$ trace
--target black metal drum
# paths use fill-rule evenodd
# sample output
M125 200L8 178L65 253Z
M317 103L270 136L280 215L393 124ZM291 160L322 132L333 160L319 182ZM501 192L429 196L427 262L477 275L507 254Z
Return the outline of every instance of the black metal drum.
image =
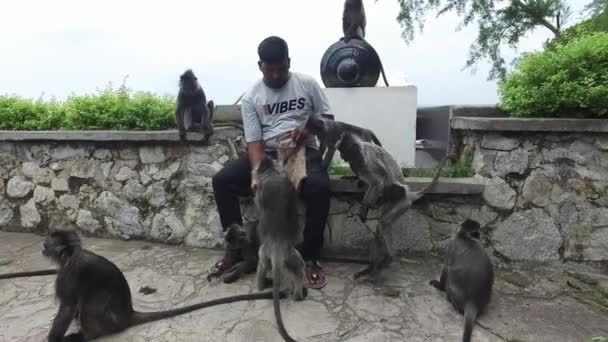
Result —
M379 56L373 47L364 40L353 38L347 43L341 40L333 44L327 49L322 58L320 66L320 70L322 81L327 88L334 87L373 87L377 84L381 70L381 64Z

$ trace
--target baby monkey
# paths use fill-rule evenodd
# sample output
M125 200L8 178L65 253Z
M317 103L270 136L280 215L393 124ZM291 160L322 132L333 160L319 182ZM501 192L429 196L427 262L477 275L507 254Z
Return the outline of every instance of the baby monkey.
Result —
M467 218L462 224L454 239L450 241L447 247L444 266L439 281L431 280L429 284L441 291L445 291L448 300L458 312L464 315L465 323L463 337L463 342L470 342L473 328L478 315L482 313L490 301L494 279L493 266L489 257L479 242L480 236L480 224L476 221Z
M222 273L210 273L207 277L208 281L215 277L222 277L224 283L231 283L237 280L245 274L252 273L256 271L258 260L258 254L259 241L257 235L257 220L241 226L237 224L231 224L228 228L225 234L225 247L228 252L232 260L239 260L234 266Z

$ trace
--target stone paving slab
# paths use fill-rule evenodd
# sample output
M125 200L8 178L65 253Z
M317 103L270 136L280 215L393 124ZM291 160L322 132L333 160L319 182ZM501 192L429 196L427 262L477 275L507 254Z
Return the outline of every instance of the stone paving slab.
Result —
M320 342L325 341L373 342L396 341L460 341L462 332L462 317L453 310L441 294L428 285L428 280L438 275L440 265L435 258L398 260L382 283L384 287L376 287L365 281L354 281L352 275L361 265L325 263L329 284L322 290L311 290L308 299L302 302L284 300L281 307L287 329L298 341ZM524 270L496 270L499 276L493 301L486 314L479 319L472 338L475 342L514 341L588 341L597 336L608 336L608 311L580 293L571 293L572 286L583 289L565 278L566 270L547 268ZM136 310L159 310L225 296L254 291L254 276L250 275L233 284L205 281L206 271L221 255L220 251L153 244L140 241L125 241L84 238L85 247L110 259L123 270L130 284ZM175 318L134 327L122 333L98 340L107 342L124 341L144 342L177 341L281 341L276 329L271 300L237 303L204 309ZM53 276L0 281L0 342L44 341L57 306L53 296ZM51 264L40 255L41 236L30 234L0 232L0 260L13 260L8 265L0 266L0 273L46 268ZM591 269L592 283L606 290L607 276ZM158 291L146 296L137 291L143 286L154 287ZM401 291L398 297L385 296L387 287Z

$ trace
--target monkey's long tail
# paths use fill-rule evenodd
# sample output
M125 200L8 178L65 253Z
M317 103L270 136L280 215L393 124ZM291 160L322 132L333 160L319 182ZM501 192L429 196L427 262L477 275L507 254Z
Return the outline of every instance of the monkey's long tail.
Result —
M14 273L2 274L0 275L0 279L6 279L24 277L36 276L51 275L57 274L57 270L55 269L47 269L49 270L45 270L26 272L18 272Z
M466 302L464 309L464 317L465 321L463 337L463 342L470 342L472 334L473 327L477 316L477 310L476 305L470 302Z
M212 306L247 300L268 299L273 299L273 292L262 292L260 293L256 293L232 296L216 299L171 310L152 312L134 312L133 318L129 326L137 325L154 321L179 315L200 309Z
M280 267L273 262L277 258L273 258L272 268L273 272L273 300L274 312L278 327L279 332L284 341L289 342L298 342L290 336L287 332L284 325L281 314L280 309L280 272Z
M439 167L435 175L429 184L422 190L418 192L416 192L414 197L412 201L413 202L420 198L430 190L437 183L440 176L441 172L446 165L447 165L448 155L447 153L443 158L438 165L439 165Z

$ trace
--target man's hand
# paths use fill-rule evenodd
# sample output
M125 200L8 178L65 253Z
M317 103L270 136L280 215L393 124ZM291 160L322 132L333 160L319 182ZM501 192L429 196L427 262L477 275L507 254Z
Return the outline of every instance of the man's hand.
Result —
M308 135L308 130L302 126L297 126L291 133L291 140L297 144L300 140L304 138Z
M254 175L258 166L262 160L265 156L264 145L260 142L253 142L248 144L247 151L252 171L251 174L251 189L254 194L257 189L257 181Z
M256 169L254 169L252 170L251 181L251 185L250 185L252 193L253 193L254 195L257 190L258 185L257 178L255 175Z

